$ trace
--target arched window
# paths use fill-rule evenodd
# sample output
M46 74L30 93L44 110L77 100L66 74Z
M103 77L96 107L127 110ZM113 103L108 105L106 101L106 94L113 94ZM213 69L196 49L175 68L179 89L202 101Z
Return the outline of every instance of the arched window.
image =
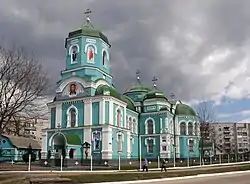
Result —
M78 112L77 108L73 105L72 105L68 108L67 113L67 127L77 127L78 125Z
M129 128L129 120L127 115L126 118L126 128Z
M188 124L188 135L193 135L193 125L190 121Z
M198 135L198 123L195 123L195 135Z
M180 124L180 134L182 135L186 135L186 124L187 123L183 122L181 123Z
M87 62L90 63L94 63L95 49L94 47L90 45L89 47L88 45L87 52Z
M130 116L129 121L129 127L130 131L133 131L133 127L132 118Z
M147 122L146 127L147 125L147 132L145 133L149 134L153 134L154 132L154 123L150 118Z
M137 126L136 121L137 120L133 119L133 133L136 133L137 129Z
M105 66L107 61L107 55L106 51L103 51L102 59L102 63L104 67Z
M73 107L70 111L70 123L71 127L75 127L76 125L76 111Z
M117 122L117 126L120 127L121 127L121 110L119 109L117 109L116 116Z
M72 45L70 48L70 52L71 62L72 64L77 62L77 58L79 53L79 46L77 45Z

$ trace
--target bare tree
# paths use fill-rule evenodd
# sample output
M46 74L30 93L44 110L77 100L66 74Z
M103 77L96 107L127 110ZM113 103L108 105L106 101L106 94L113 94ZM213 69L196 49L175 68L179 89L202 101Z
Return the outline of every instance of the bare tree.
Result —
M211 124L211 123L215 122L216 117L215 114L214 107L207 102L201 102L197 107L196 112L198 117L200 121L200 142L201 156L203 159L204 155L204 148L208 143L214 146L215 146L215 133Z
M6 128L15 117L36 114L36 117L39 110L38 100L45 98L48 93L50 87L48 78L41 65L34 57L31 57L22 49L17 48L9 49L4 48L4 46L0 46L0 103L0 134L2 134ZM21 121L16 121L17 123Z

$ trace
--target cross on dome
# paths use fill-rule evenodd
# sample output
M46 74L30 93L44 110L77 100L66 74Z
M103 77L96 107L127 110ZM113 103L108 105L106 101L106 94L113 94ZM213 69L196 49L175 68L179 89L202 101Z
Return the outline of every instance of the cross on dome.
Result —
M87 16L86 20L87 18L87 22L90 22L90 14L93 12L89 9L88 9L83 13Z
M155 77L153 77L152 81L153 83L153 85L156 89L156 82L159 80Z
M136 72L137 80L140 84L140 71L138 69Z

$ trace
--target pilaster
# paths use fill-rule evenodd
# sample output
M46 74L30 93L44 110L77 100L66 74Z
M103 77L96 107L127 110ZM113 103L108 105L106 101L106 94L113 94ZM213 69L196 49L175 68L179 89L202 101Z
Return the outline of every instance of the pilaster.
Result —
M57 128L58 124L61 128L62 126L62 118L61 120L62 116L62 105L63 104L59 103L57 104L56 105L56 110L55 125Z
M87 101L85 102L84 103L84 126L92 125L92 101Z
M42 145L41 158L43 159L47 159L47 132L43 130L42 133Z
M103 147L102 152L102 159L112 159L112 152L113 154L112 147L112 128L110 127L104 127L102 130L102 149Z
M111 100L109 104L110 108L109 109L109 123L110 125L114 125L114 111L113 107L114 109L114 104L112 100Z
M105 124L105 100L103 99L100 101L99 110L100 124Z
M131 140L130 142L131 136L131 134L128 130L127 135L127 158L130 158L132 152L131 147Z

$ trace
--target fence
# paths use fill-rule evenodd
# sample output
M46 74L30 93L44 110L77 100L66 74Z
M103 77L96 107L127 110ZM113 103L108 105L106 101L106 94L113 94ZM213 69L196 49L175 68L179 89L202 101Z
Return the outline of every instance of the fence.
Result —
M0 170L3 171L17 170L22 171L71 171L75 170L80 171L86 171L109 170L137 170L141 169L142 162L140 163L140 158L136 157L133 157L129 159L120 157L113 159L107 159L95 158L91 156L85 160L85 158L79 159L67 159L62 157L55 159L36 159L33 163L31 157L29 157L29 161L25 163L21 160L13 160L13 158L21 158L20 155L15 155L7 159L0 161ZM249 161L249 154L239 154L237 155L217 155L213 157L197 158L182 158L170 159L166 159L168 168L188 167L218 164L224 164L231 163L244 162ZM149 168L160 168L161 164L161 160L160 156L155 158L147 158L149 164ZM141 161L143 161L144 158L141 158Z

